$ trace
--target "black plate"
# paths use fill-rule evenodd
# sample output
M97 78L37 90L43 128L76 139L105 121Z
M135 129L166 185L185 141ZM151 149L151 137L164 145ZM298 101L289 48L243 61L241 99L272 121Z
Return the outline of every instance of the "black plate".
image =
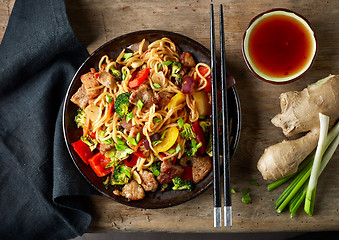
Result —
M63 112L63 128L64 136L68 150L75 164L81 173L91 185L104 195L120 203L134 207L145 208L163 208L177 205L192 199L200 194L208 188L213 183L213 175L212 171L200 182L195 187L193 191L172 191L162 192L159 190L154 193L147 192L144 199L137 201L129 201L122 197L117 196L112 193L112 188L105 189L103 185L104 178L97 177L90 167L83 162L73 149L71 144L79 139L83 131L77 128L74 122L74 118L76 114L78 107L69 100L81 85L80 76L88 72L94 67L98 69L98 65L99 61L103 55L107 55L114 60L123 49L132 44L140 41L145 38L151 42L166 37L170 38L182 51L190 52L198 62L202 62L210 64L210 51L199 43L189 38L179 34L165 31L147 30L127 34L114 39L108 42L99 48L92 54L87 59L80 67L74 76L71 82L65 97ZM229 114L232 119L232 130L231 135L233 139L230 147L232 157L234 153L239 139L241 122L240 117L240 105L237 93L235 87L228 89Z

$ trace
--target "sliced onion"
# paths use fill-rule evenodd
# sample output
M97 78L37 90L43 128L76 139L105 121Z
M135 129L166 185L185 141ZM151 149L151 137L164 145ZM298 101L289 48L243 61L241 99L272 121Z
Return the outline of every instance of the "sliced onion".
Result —
M194 80L190 77L187 75L186 75L183 80L182 87L181 92L182 90L182 93L186 94L190 94L192 91L194 83Z

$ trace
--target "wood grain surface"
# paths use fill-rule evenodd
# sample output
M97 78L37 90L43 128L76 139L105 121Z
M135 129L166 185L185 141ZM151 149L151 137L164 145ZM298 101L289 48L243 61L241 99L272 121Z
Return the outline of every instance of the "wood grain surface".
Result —
M175 207L155 210L146 210L124 206L102 196L91 197L88 207L94 218L87 232L137 231L196 232L261 232L284 231L314 231L339 230L339 152L336 153L319 180L317 191L314 216L309 218L301 209L292 220L287 211L277 214L274 208L274 202L285 188L283 186L269 193L266 189L268 182L263 180L256 167L257 162L265 148L284 139L282 131L271 124L270 119L280 112L279 95L283 92L291 90L300 90L319 79L331 74L339 74L339 16L339 1L308 0L290 1L252 0L226 0L213 2L217 5L221 2L224 6L227 69L237 80L236 87L240 98L242 115L242 130L239 144L231 165L231 185L238 192L232 195L233 215L233 225L230 229L225 227L218 229L213 228L213 189L211 188L193 200ZM177 32L196 40L209 48L209 14L210 0L176 0L170 1L146 0L70 0L66 2L70 22L81 43L87 48L90 53L107 41L123 34L138 30L155 29ZM286 85L273 85L256 79L247 69L241 53L241 42L243 34L250 20L259 13L277 7L288 8L306 17L312 25L318 40L318 54L312 67L302 79ZM2 0L0 4L0 35L4 33L13 2ZM241 190L249 187L253 202L246 205L241 202ZM261 185L257 187L251 184L253 178ZM218 19L217 11L214 18Z

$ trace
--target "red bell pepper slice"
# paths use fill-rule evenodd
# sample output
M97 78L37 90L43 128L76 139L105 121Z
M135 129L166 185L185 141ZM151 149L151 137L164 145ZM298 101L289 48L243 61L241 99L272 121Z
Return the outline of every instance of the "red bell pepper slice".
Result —
M199 120L192 124L192 129L193 131L196 135L196 139L197 143L201 143L202 144L200 148L198 148L198 152L203 155L207 144L205 138L204 133L199 123Z
M88 164L88 159L92 157L93 156L93 152L92 152L87 144L85 144L81 139L71 144L73 148L75 151L83 161L87 166Z
M106 157L99 152L98 153L91 157L88 161L89 164L98 177L102 177L107 175L107 174L111 173L113 169L111 167L109 168L105 168L106 166L110 161L110 159Z
M146 79L149 74L150 70L149 68L145 68L145 69L139 71L135 74L134 78L133 78L129 81L128 85L130 88L134 88L142 84Z
M193 181L192 167L188 166L183 166L181 167L185 170L184 171L180 178L184 181L188 179L192 181Z
M207 81L207 83L203 90L206 92L210 92L212 90L211 83L211 74L210 74L206 77L205 77ZM204 76L209 70L207 67L204 67L202 66L198 68L199 73ZM201 81L200 80L202 79L198 76L197 75L197 80Z

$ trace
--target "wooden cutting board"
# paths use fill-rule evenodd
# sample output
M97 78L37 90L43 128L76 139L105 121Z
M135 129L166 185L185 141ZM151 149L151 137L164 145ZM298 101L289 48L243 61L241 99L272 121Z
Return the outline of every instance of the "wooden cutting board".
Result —
M248 0L226 0L222 1L214 1L217 10L219 2L224 4L227 70L237 79L236 88L240 98L242 114L242 130L239 144L231 165L231 185L238 192L232 195L233 215L233 225L230 229L225 227L218 229L213 228L213 189L211 188L196 198L184 204L166 209L148 210L127 207L102 196L91 197L87 207L93 216L93 220L87 232L134 231L200 232L260 232L283 231L314 231L339 230L339 152L336 153L320 178L318 183L314 216L309 218L301 209L292 220L287 211L279 214L274 210L274 202L287 185L270 192L266 190L268 182L263 180L256 167L257 162L265 148L284 139L282 132L271 124L270 119L280 111L279 96L282 92L302 89L311 83L330 74L339 74L339 1L308 0L290 1ZM90 53L108 40L129 32L148 29L156 29L177 32L196 40L209 48L209 12L210 0L175 0L171 1L143 0L136 1L128 0L73 0L66 3L71 24L81 43L85 45ZM318 41L318 54L311 70L299 81L285 85L277 86L256 79L248 70L242 57L241 42L243 34L250 20L259 13L277 7L287 8L301 14L309 20L316 34ZM14 0L0 1L0 34L3 35ZM241 199L241 191L249 187L252 200L252 204L242 204ZM258 187L251 184L253 178L259 183ZM218 19L217 12L214 18Z

